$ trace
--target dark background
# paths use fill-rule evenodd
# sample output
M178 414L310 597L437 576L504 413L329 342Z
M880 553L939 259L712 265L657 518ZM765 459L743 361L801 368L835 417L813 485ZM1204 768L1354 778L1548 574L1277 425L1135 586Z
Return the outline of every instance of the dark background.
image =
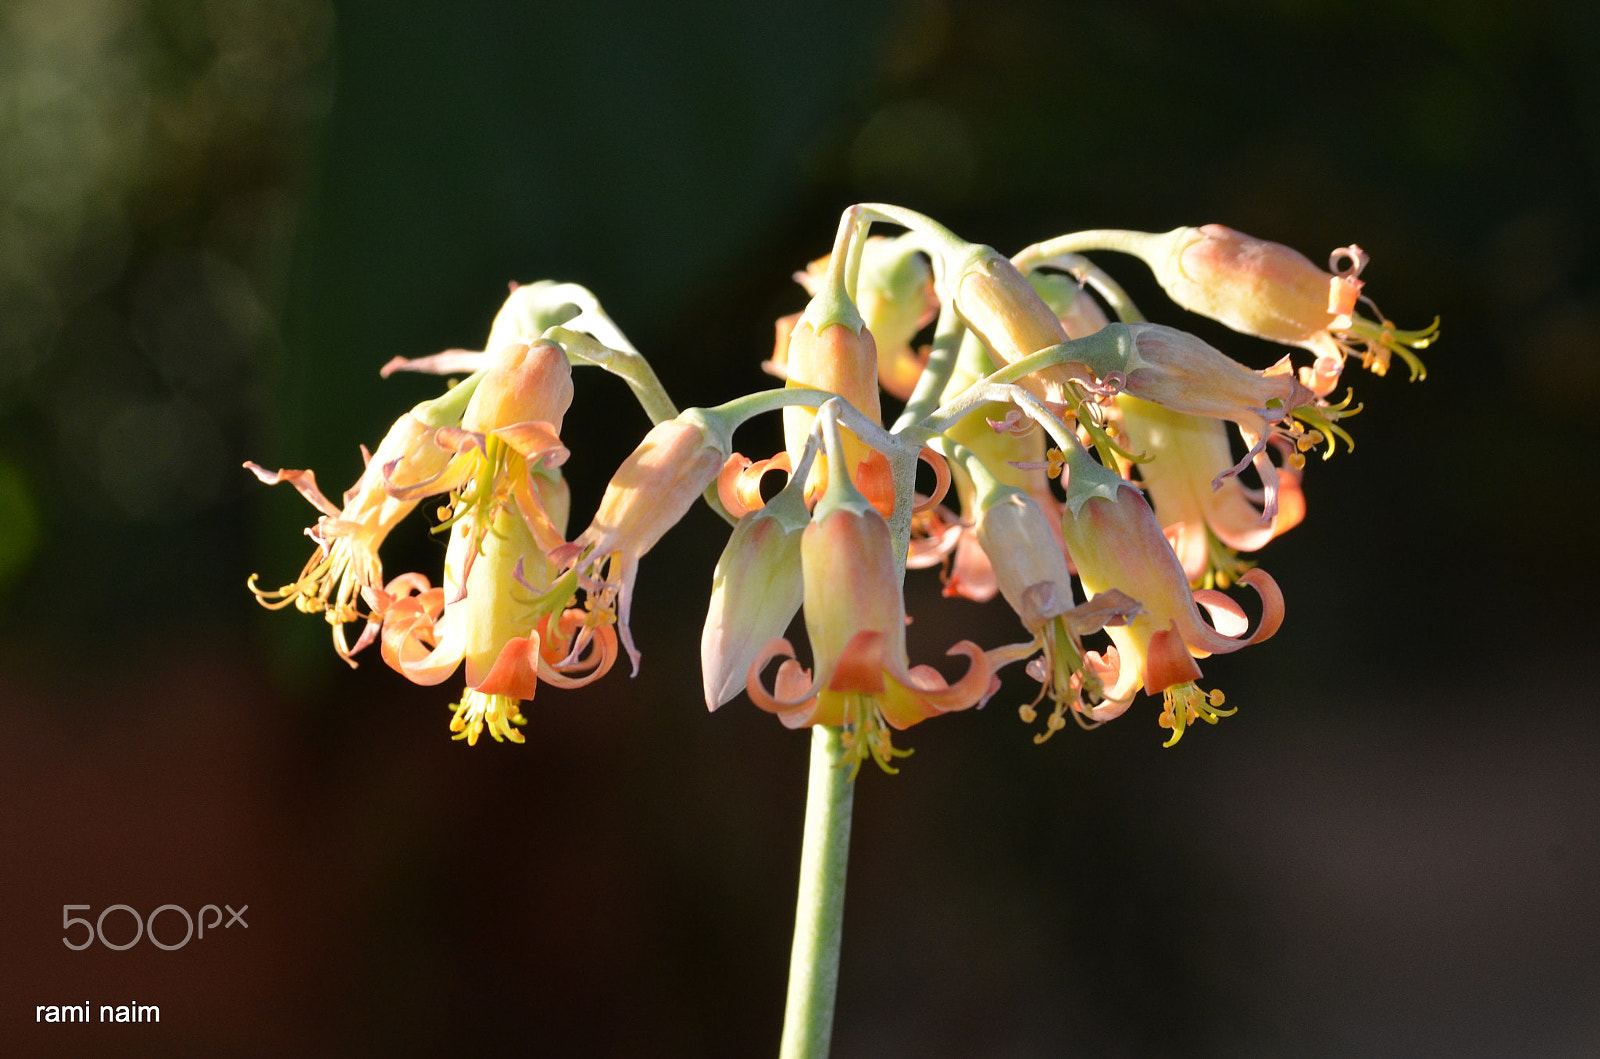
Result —
M1600 366L1600 101L1594 9L1570 2L816 2L775 11L730 2L486 4L16 0L0 16L0 1024L16 1054L482 1054L751 1056L774 1053L781 1019L808 741L740 700L707 717L698 695L697 634L724 528L698 510L645 561L635 609L644 670L531 702L526 746L452 744L445 729L454 686L413 688L373 656L352 672L330 653L320 620L258 609L243 588L251 571L278 585L304 562L311 509L289 490L259 487L239 462L316 468L331 494L359 473L359 449L437 383L375 374L387 358L479 344L510 280L571 279L594 289L682 404L711 404L763 385L773 319L804 304L788 273L827 249L840 209L855 201L898 201L1007 251L1075 228L1223 223L1321 255L1354 241L1371 253L1366 290L1402 326L1445 320L1424 384L1357 374L1356 449L1308 472L1309 519L1262 556L1288 595L1289 621L1272 642L1205 666L1239 714L1164 751L1150 700L1113 725L1034 746L1013 712L1028 683L1015 675L991 707L913 729L902 775L860 777L835 1056L1570 1055L1600 1053L1600 916L1593 550ZM173 951L63 948L61 905L248 904L247 923ZM647 422L620 383L585 371L567 425L576 532ZM939 600L933 576L911 575L912 661L931 661L956 637L1003 643L1018 631L1005 609ZM1257 367L1279 352L1165 308L1138 263L1105 257L1152 317L1191 328ZM158 1003L160 1026L33 1026L35 1004ZM416 519L385 548L389 569L437 569L441 549Z

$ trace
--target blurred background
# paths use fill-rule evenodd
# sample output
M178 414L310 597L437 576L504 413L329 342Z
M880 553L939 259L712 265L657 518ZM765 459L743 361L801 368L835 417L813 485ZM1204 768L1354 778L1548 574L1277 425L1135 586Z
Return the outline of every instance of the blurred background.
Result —
M594 289L682 405L716 403L762 385L774 319L805 301L788 274L828 249L840 210L856 200L899 202L1008 252L1070 229L1225 223L1309 254L1357 242L1371 254L1366 291L1403 327L1444 317L1425 383L1357 374L1356 450L1308 470L1309 520L1261 556L1288 596L1288 623L1272 642L1205 666L1239 714L1166 750L1148 699L1115 724L1033 745L1013 706L1033 693L1018 672L989 708L913 729L901 776L860 775L835 1056L1582 1055L1600 1054L1600 740L1595 730L1597 399L1600 394L1600 89L1596 8L1557 0L1341 3L1332 0L822 1L776 9L725 1L491 3L456 12L412 0L12 0L0 10L0 802L1 1020L17 1054L305 1055L464 1054L739 1056L773 1054L781 1021L808 741L740 700L707 717L699 698L698 629L726 529L699 510L645 560L635 608L644 668L575 692L541 691L521 747L449 741L451 687L414 688L370 656L354 671L333 656L320 619L257 608L243 582L284 583L305 561L312 510L288 488L264 489L239 464L315 468L330 495L350 483L394 416L438 389L433 379L376 376L388 358L480 344L510 280L574 280ZM174 951L62 947L61 906L248 904L247 922ZM648 422L615 380L583 371L565 432L577 530ZM1004 643L1021 631L1005 608L944 600L930 572L908 582L913 661L931 661L956 637ZM1101 258L1155 319L1189 328L1257 367L1280 353L1170 309L1133 259ZM159 1004L160 1026L34 1026L36 1004ZM443 550L418 518L386 546L388 568L437 570Z

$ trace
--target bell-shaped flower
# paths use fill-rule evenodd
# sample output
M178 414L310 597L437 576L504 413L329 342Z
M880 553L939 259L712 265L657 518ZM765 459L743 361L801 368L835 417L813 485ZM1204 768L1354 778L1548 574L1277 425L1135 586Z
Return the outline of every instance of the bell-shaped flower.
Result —
M997 666L1024 658L1033 658L1026 671L1041 683L1040 695L1019 710L1024 722L1033 723L1037 703L1047 695L1055 706L1036 742L1042 742L1064 726L1067 712L1081 723L1101 721L1122 711L1116 702L1108 708L1098 675L1087 667L1081 638L1108 625L1123 624L1140 613L1140 604L1117 590L1105 591L1086 604L1074 605L1069 569L1053 522L1024 491L1002 487L988 490L978 511L976 532L985 552L991 557L1001 593L1034 638L1031 642L989 651L988 656Z
M617 657L615 631L606 626L592 627L584 610L569 606L577 589L574 575L557 579L527 520L511 507L502 505L458 520L452 527L442 587L430 587L421 575L404 575L389 584L390 603L381 629L384 661L417 684L434 685L448 678L464 661L466 688L455 707L450 729L472 746L486 728L495 740L524 741L513 725L524 724L519 702L533 698L541 681L564 688L583 686L607 673ZM476 526L477 517L488 518L488 525Z
M1128 326L1129 343L1122 344L1115 368L1108 368L1112 361L1088 360L1088 366L1130 395L1178 413L1235 422L1248 450L1238 462L1218 471L1212 485L1219 489L1223 480L1254 464L1262 482L1264 494L1262 520L1270 521L1277 512L1277 471L1264 451L1277 423L1290 422L1291 411L1316 404L1316 397L1290 374L1287 359L1267 371L1251 371L1191 334L1161 325L1137 323Z
M460 422L462 407L473 391L462 389L418 406L395 421L374 454L362 449L366 469L344 496L342 507L333 503L321 492L311 470L280 469L272 472L250 461L243 465L266 484L289 483L322 513L307 533L317 545L297 580L271 592L256 587L257 575L252 575L247 584L260 602L271 610L292 604L303 613L322 613L331 626L335 648L339 656L354 666L352 655L370 643L377 632L384 575L378 549L390 531L416 506L417 500L396 498L390 487L392 482L414 483L435 478L449 462L452 453L436 444L435 433L441 427ZM366 624L353 647L349 642L344 626L359 619Z
M819 503L801 540L804 610L815 675L800 665L788 640L773 639L749 668L746 687L753 701L792 729L819 724L846 727L846 744L856 767L869 756L890 773L893 758L906 753L893 748L889 728L904 729L928 718L982 704L997 685L984 651L971 641L959 641L948 653L968 656L971 665L961 679L952 685L930 666L908 667L900 571L884 517L842 476L835 476ZM772 692L761 685L761 671L771 659L783 657Z
M684 516L716 478L730 455L728 437L710 424L702 410L689 408L674 419L656 424L614 474L588 527L575 540L551 550L550 557L558 566L578 572L593 611L613 616L636 675L640 656L631 635L630 620L632 596L640 559Z
M1359 277L1369 257L1355 244L1332 252L1327 272L1290 247L1250 236L1222 225L1212 224L1197 228L1181 228L1165 234L1121 233L1138 239L1126 248L1144 258L1169 296L1181 306L1209 317L1243 333L1310 350L1318 358L1303 380L1321 397L1330 393L1346 355L1360 356L1364 366L1382 376L1395 355L1405 360L1414 380L1426 374L1414 350L1425 348L1437 337L1438 320L1421 331L1399 331L1387 319L1371 320L1358 311L1363 285Z
M1141 491L1076 448L1067 454L1068 477L1063 530L1069 554L1090 600L1115 589L1138 601L1142 611L1124 625L1106 629L1115 646L1102 657L1091 655L1088 661L1098 671L1108 703L1126 705L1139 689L1165 696L1161 725L1174 731L1166 746L1176 744L1187 724L1199 719L1211 722L1233 711L1220 711L1221 692L1202 693L1196 682L1202 674L1194 659L1235 651L1274 635L1283 618L1283 598L1274 580L1259 568L1248 571L1238 581L1255 589L1262 599L1262 614L1256 629L1247 635L1248 622L1240 606L1220 591L1194 590ZM1215 624L1208 624L1199 614L1203 606Z
M563 543L569 494L556 469L567 458L558 433L573 392L569 365L559 347L544 341L502 346L483 370L458 428L441 428L434 438L454 453L439 473L411 486L388 480L390 494L408 500L447 493L441 527L450 533L443 585L431 588L423 575L410 574L391 580L385 591L381 637L385 661L414 682L431 685L445 680L465 661L467 688L451 727L471 744L486 727L496 739L522 740L510 726L520 722L519 701L532 698L539 680L565 687L578 686L604 675L616 658L615 633L572 604L577 592L577 577L554 578L545 553Z
M1179 412L1124 393L1116 399L1125 443L1145 459L1136 466L1146 494L1191 584L1224 587L1242 571L1232 552L1253 552L1299 523L1306 511L1297 467L1288 466L1276 468L1276 513L1264 519L1263 498L1246 487L1241 479L1228 473L1233 462L1223 421Z

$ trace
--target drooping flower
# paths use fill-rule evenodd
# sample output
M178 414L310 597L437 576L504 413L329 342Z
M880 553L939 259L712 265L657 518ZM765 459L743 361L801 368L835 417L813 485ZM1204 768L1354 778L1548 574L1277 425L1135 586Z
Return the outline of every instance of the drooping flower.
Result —
M975 534L978 487L958 462L949 468L959 503L959 514L937 507L923 513L915 527L922 532L912 540L907 566L914 569L944 564L945 596L959 596L982 603L994 597L999 588L989 557ZM968 449L1000 483L1024 490L1045 511L1053 515L1059 507L1043 469L1046 450L1045 435L1029 419L1014 430L1009 417L1013 407L1000 403L987 403L975 409L946 431L946 437ZM995 368L981 342L969 333L963 342L945 394L957 394Z
M759 654L749 670L746 685L752 700L792 729L819 724L846 726L846 744L856 767L869 756L886 771L893 772L892 759L907 752L893 748L889 728L904 729L928 718L982 704L998 684L982 648L964 639L948 652L967 656L971 664L962 678L952 685L930 666L908 667L905 636L906 619L899 572L886 522L844 476L835 476L802 535L801 547L805 622L813 656L815 677L795 659L794 649L786 639L773 639ZM772 692L761 684L761 672L768 661L783 657Z
M1164 694L1161 724L1174 732L1167 746L1177 743L1187 725L1198 719L1211 723L1233 711L1218 710L1223 701L1220 691L1202 692L1196 682L1202 674L1194 659L1235 651L1274 635L1283 618L1283 599L1274 580L1261 569L1252 569L1238 579L1261 595L1263 611L1255 631L1245 636L1249 624L1240 606L1221 592L1191 589L1187 577L1140 490L1076 449L1066 454L1069 474L1063 528L1070 557L1091 600L1114 589L1138 601L1142 611L1124 625L1106 629L1116 647L1088 660L1104 684L1108 716L1125 709L1141 686L1148 694ZM1201 606L1208 612L1215 626L1200 618Z
M382 628L383 655L389 665L417 684L439 684L465 663L465 690L455 707L450 729L472 746L486 728L495 740L525 741L513 726L523 724L519 702L534 698L539 682L568 688L583 686L607 673L617 656L615 634L609 626L592 627L584 610L568 606L576 590L576 577L552 580L552 569L526 520L510 505L489 509L487 526L478 527L475 518L460 519L451 531L443 586L430 588L420 575L404 575L389 584L391 601Z
M306 532L317 545L297 580L274 591L258 589L256 574L247 583L262 605L275 610L291 604L304 613L322 613L331 626L337 654L354 667L353 655L371 642L377 633L383 573L378 551L387 534L416 506L417 499L395 497L390 483L414 483L435 478L453 455L434 441L438 428L460 422L464 405L474 389L465 385L437 400L421 404L395 421L374 454L362 449L366 467L357 482L344 494L342 507L334 504L321 492L311 470L280 469L272 472L250 461L243 465L266 484L289 483L323 514ZM350 645L344 626L359 620L366 624L354 645Z
M728 439L710 427L699 410L689 409L674 419L657 424L616 471L606 489L591 524L576 539L551 551L550 558L559 566L577 572L595 613L613 616L636 675L640 656L633 642L630 626L631 602L640 559L678 522L715 480L730 455Z
M1290 247L1250 236L1222 225L1212 224L1197 228L1181 228L1165 234L1122 233L1142 239L1127 248L1145 260L1168 295L1178 304L1244 333L1309 350L1317 357L1311 368L1302 370L1303 382L1321 397L1330 394L1346 356L1358 356L1365 367L1379 375L1385 374L1394 355L1405 361L1414 380L1425 376L1425 368L1414 352L1436 340L1438 321L1418 331L1399 330L1379 313L1375 321L1357 311L1361 301L1377 310L1361 292L1368 255L1355 245L1333 251L1327 272Z
M991 556L1000 591L1034 638L1031 642L990 651L988 656L997 666L1023 658L1033 658L1026 671L1041 683L1039 696L1019 710L1025 723L1036 719L1035 705L1047 695L1054 705L1043 732L1034 738L1041 743L1063 727L1068 711L1080 721L1097 722L1122 711L1117 703L1105 708L1105 694L1098 675L1087 666L1081 638L1106 626L1125 623L1140 612L1140 604L1117 590L1104 591L1089 602L1074 606L1069 570L1058 535L1050 520L1026 492L1003 487L987 491L978 510L976 534L985 552Z
M843 263L831 263L805 311L789 334L785 370L787 387L808 387L836 394L874 423L882 424L875 337L845 291ZM843 458L848 467L848 474L886 515L894 508L893 484L886 459L846 428L843 434ZM783 410L785 447L793 467L809 438L817 413L811 408L791 406ZM820 495L832 468L826 455L816 458L808 486L808 497Z
M567 506L566 487L555 470L567 457L558 434L573 393L569 365L560 348L548 342L506 345L496 353L467 406L460 428L441 429L435 437L455 454L436 476L411 486L388 485L392 494L409 499L448 493L441 524L450 534L443 585L431 588L422 574L406 574L389 582L381 635L385 661L413 682L430 685L444 681L465 661L467 687L451 721L452 731L472 744L486 727L495 739L523 740L511 726L521 723L519 701L532 698L540 681L564 687L581 686L605 674L616 658L615 632L572 603L578 588L576 576L556 577L545 553L562 545Z
M977 254L954 282L953 302L962 319L1001 363L1008 365L1043 349L1068 341L1069 336L1062 322L1015 266L1004 256L993 250ZM1035 373L1022 381L1051 401L1060 401L1075 378L1069 367L1060 365Z

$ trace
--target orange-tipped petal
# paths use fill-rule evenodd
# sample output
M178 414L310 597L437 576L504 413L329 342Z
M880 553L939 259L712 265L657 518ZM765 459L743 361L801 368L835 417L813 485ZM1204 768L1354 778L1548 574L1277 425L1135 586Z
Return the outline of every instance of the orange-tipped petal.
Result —
M490 669L477 684L475 690L488 695L501 695L520 700L533 699L539 682L540 660L540 636L535 630L526 637L514 637L505 643Z
M1202 673L1174 624L1151 635L1146 654L1143 682L1147 693L1155 694L1171 686L1197 680Z
M885 636L879 631L863 630L856 633L847 643L836 661L832 672L828 677L826 687L828 691L853 691L873 695L880 694L884 690Z

